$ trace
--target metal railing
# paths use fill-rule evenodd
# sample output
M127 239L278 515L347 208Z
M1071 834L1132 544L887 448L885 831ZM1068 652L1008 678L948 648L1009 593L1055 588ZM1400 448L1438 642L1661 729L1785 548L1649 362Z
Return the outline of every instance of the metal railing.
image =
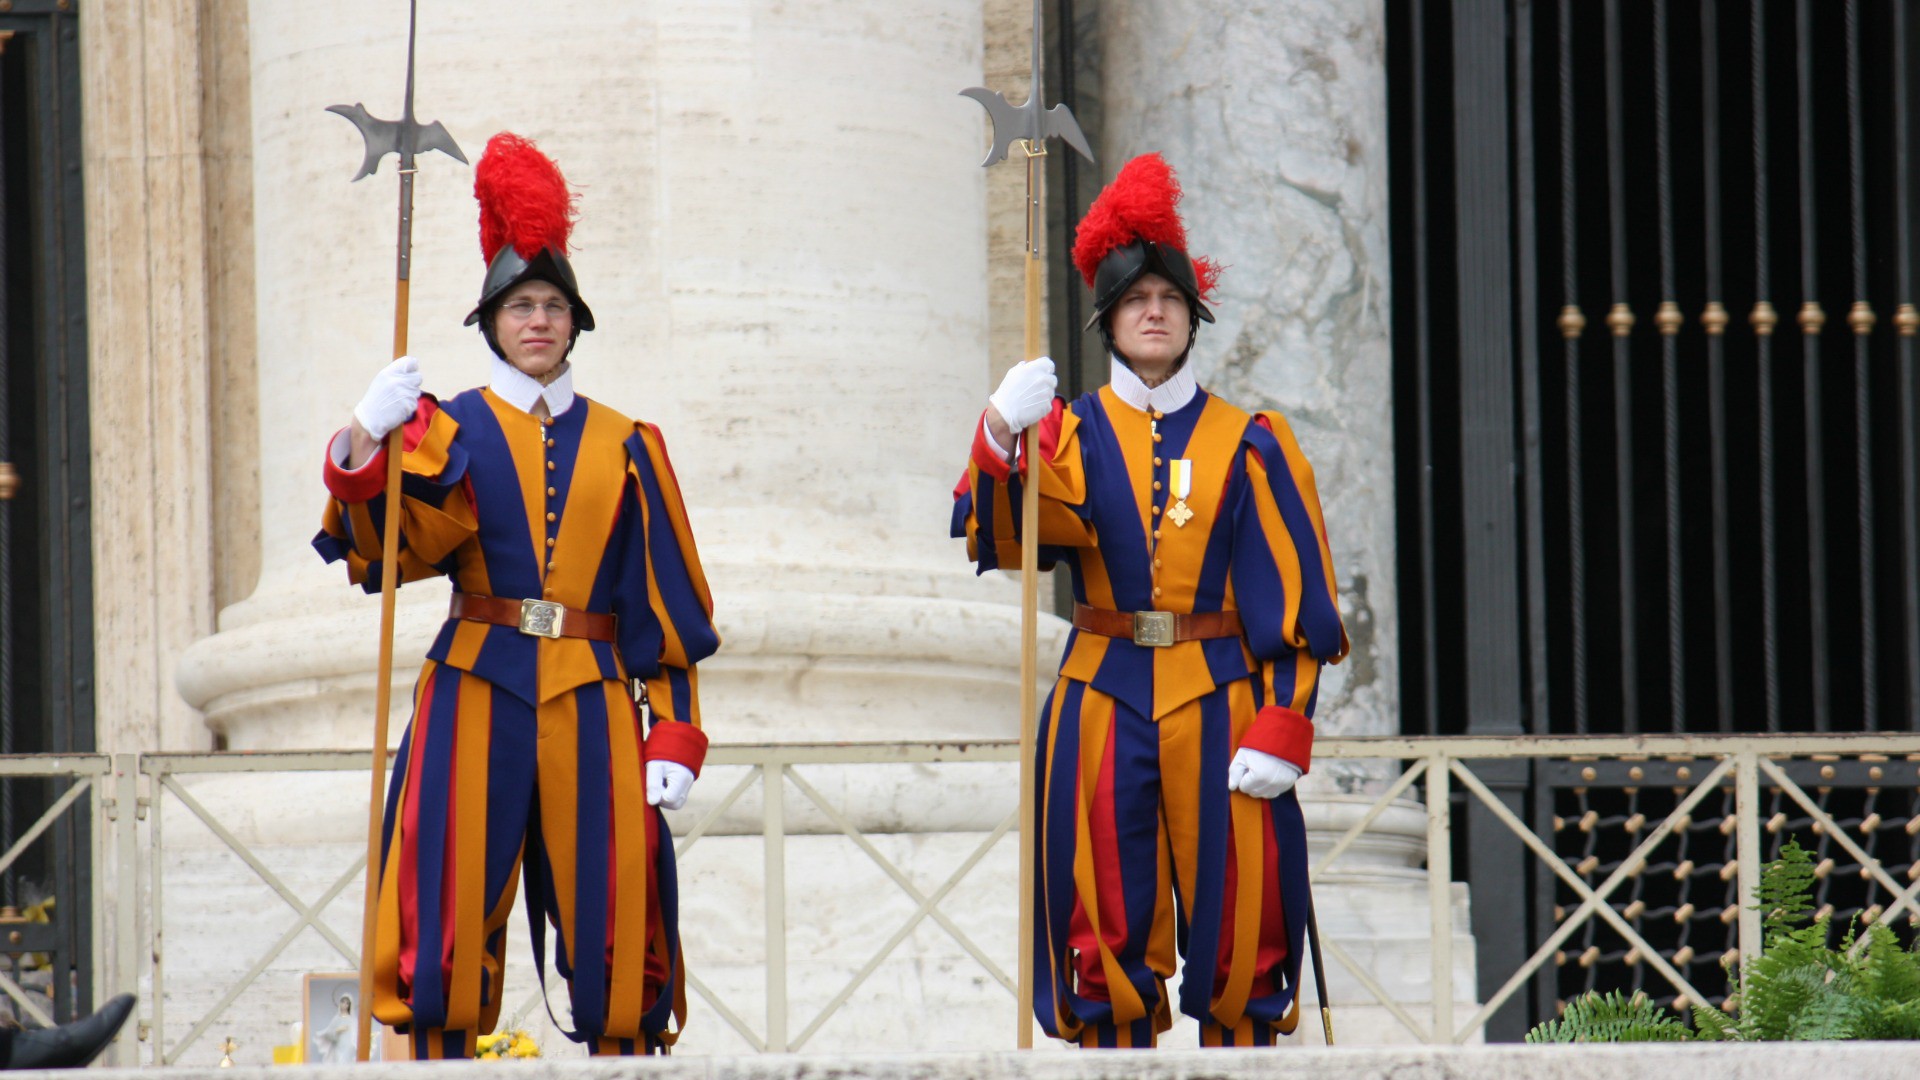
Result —
M1471 1040L1499 1008L1551 963L1569 936L1596 919L1636 949L1683 1002L1711 999L1653 944L1615 896L1712 794L1733 789L1735 856L1722 875L1750 898L1764 861L1762 789L1798 808L1891 897L1874 918L1920 917L1920 880L1902 882L1838 823L1790 772L1806 760L1872 762L1876 784L1920 790L1920 734L1839 736L1453 737L1323 739L1315 747L1318 759L1373 762L1378 795L1311 868L1316 879L1336 866L1389 808L1425 803L1431 952L1431 1008L1395 999L1368 968L1331 939L1326 952L1417 1039L1433 1044ZM222 773L352 772L364 768L365 752L317 751L261 754L169 754L0 761L0 775L74 776L75 786L0 861L14 857L81 795L91 795L102 834L93 846L96 884L108 881L105 861L114 860L120 895L136 880L147 901L143 920L133 904L118 904L102 950L102 988L134 990L143 976L152 978L140 1031L150 1064L175 1064L301 932L314 928L350 967L358 964L357 946L328 927L318 913L360 879L365 857L352 859L315 901L299 896L197 799L182 778ZM805 774L818 767L1015 762L1018 746L1010 741L963 744L893 743L715 746L708 764L746 768L745 774L675 842L682 856L757 787L762 795L759 825L764 847L766 1011L759 1027L698 977L689 979L694 992L756 1051L802 1050L916 928L929 921L942 928L1013 1001L1010 976L940 906L1017 824L1012 807L937 887L925 890L901 870L843 808L835 806ZM165 1046L164 866L168 833L162 809L174 801L209 829L288 907L288 927L261 956L233 958L245 970L172 1047ZM793 831L788 794L863 852L914 904L911 913L816 1014L798 1017L789 998L787 843ZM1554 930L1463 1023L1451 976L1456 960L1452 919L1452 815L1456 795L1481 803L1579 902L1556 918ZM1598 882L1593 859L1574 865L1554 849L1554 837L1526 824L1475 772L1476 762L1512 760L1659 763L1678 796L1671 813L1645 824L1644 838ZM1753 955L1762 942L1760 914L1743 903L1737 912L1738 955ZM541 1005L537 993L513 1012L519 1020ZM144 811L148 832L142 835L130 805ZM95 895L96 921L109 907Z
M0 837L9 846L0 857L0 875L9 872L24 854L76 806L86 806L91 822L120 817L123 805L115 794L106 793L111 764L101 755L7 755L0 758L0 785L31 779L69 782L32 824L16 836ZM0 971L0 990L32 1023L46 1027L55 1023L47 997L29 992L12 976L18 973L11 966ZM92 921L92 941L100 943L104 910L99 896L86 908ZM17 928L10 942L0 948L18 959L22 932ZM89 850L95 866L95 890L100 890L99 865L104 854L96 844ZM63 980L55 977L52 988L59 994ZM93 971L93 985L100 985L98 964Z

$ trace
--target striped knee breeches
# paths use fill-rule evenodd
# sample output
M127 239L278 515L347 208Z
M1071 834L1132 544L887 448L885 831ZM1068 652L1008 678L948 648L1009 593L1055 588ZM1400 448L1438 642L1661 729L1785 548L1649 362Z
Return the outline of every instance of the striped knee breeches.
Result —
M586 684L536 707L463 670L428 663L418 683L413 720L402 742L388 794L377 907L374 1015L382 1022L411 1033L415 1057L471 1056L476 1035L492 1030L499 1016L506 930L519 878L524 877L537 959L543 956L546 923L557 931L554 966L568 982L573 1027L595 1051L630 1052L661 1049L673 1042L684 1008L672 842L663 818L645 799L640 716L623 686L612 680Z
M1149 1046L1173 1021L1165 987L1179 952L1185 966L1178 1009L1201 1022L1205 1045L1271 1045L1275 1034L1292 1032L1307 899L1304 825L1293 793L1268 801L1227 790L1228 763L1257 710L1255 686L1247 679L1229 683L1155 721L1083 683L1062 678L1047 701L1038 735L1035 972L1035 1011L1047 1034L1087 1046Z

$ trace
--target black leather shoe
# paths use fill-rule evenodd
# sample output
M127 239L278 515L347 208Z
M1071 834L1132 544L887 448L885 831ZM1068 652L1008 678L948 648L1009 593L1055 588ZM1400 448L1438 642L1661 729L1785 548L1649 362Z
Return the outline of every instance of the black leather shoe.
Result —
M13 1033L3 1067L8 1070L77 1068L88 1064L111 1042L132 1011L136 1000L132 994L121 994L109 1000L92 1016L48 1029L24 1030Z

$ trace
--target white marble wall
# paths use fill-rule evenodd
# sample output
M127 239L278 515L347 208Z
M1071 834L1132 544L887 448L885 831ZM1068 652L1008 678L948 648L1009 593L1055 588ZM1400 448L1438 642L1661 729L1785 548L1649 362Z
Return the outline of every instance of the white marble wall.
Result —
M1325 734L1382 734L1399 732L1393 449L1388 292L1385 13L1380 0L1140 0L1101 6L1104 120L1097 147L1107 177L1135 154L1158 150L1172 163L1186 192L1182 210L1194 251L1225 264L1213 325L1202 328L1193 359L1202 383L1248 409L1276 408L1286 414L1315 469L1330 534L1353 655L1326 675L1316 720Z

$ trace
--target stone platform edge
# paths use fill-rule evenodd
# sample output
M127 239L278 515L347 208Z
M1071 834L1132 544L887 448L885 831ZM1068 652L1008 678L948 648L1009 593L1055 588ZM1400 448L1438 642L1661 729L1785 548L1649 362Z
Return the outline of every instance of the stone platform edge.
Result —
M1920 1072L1914 1043L1831 1043L1649 1044L1233 1050L906 1053L875 1055L772 1055L593 1060L575 1058L503 1062L386 1063L363 1066L113 1068L88 1070L91 1080L136 1080L162 1072L169 1077L201 1077L205 1080L295 1080L299 1077L427 1078L457 1071L514 1080L619 1080L626 1077L672 1080L1086 1080L1111 1076L1139 1080L1262 1080L1285 1075L1311 1076L1316 1080L1619 1080L1623 1077L1683 1077L1687 1080L1758 1080L1818 1073L1850 1080L1906 1080ZM73 1077L75 1073L16 1073L16 1077Z

